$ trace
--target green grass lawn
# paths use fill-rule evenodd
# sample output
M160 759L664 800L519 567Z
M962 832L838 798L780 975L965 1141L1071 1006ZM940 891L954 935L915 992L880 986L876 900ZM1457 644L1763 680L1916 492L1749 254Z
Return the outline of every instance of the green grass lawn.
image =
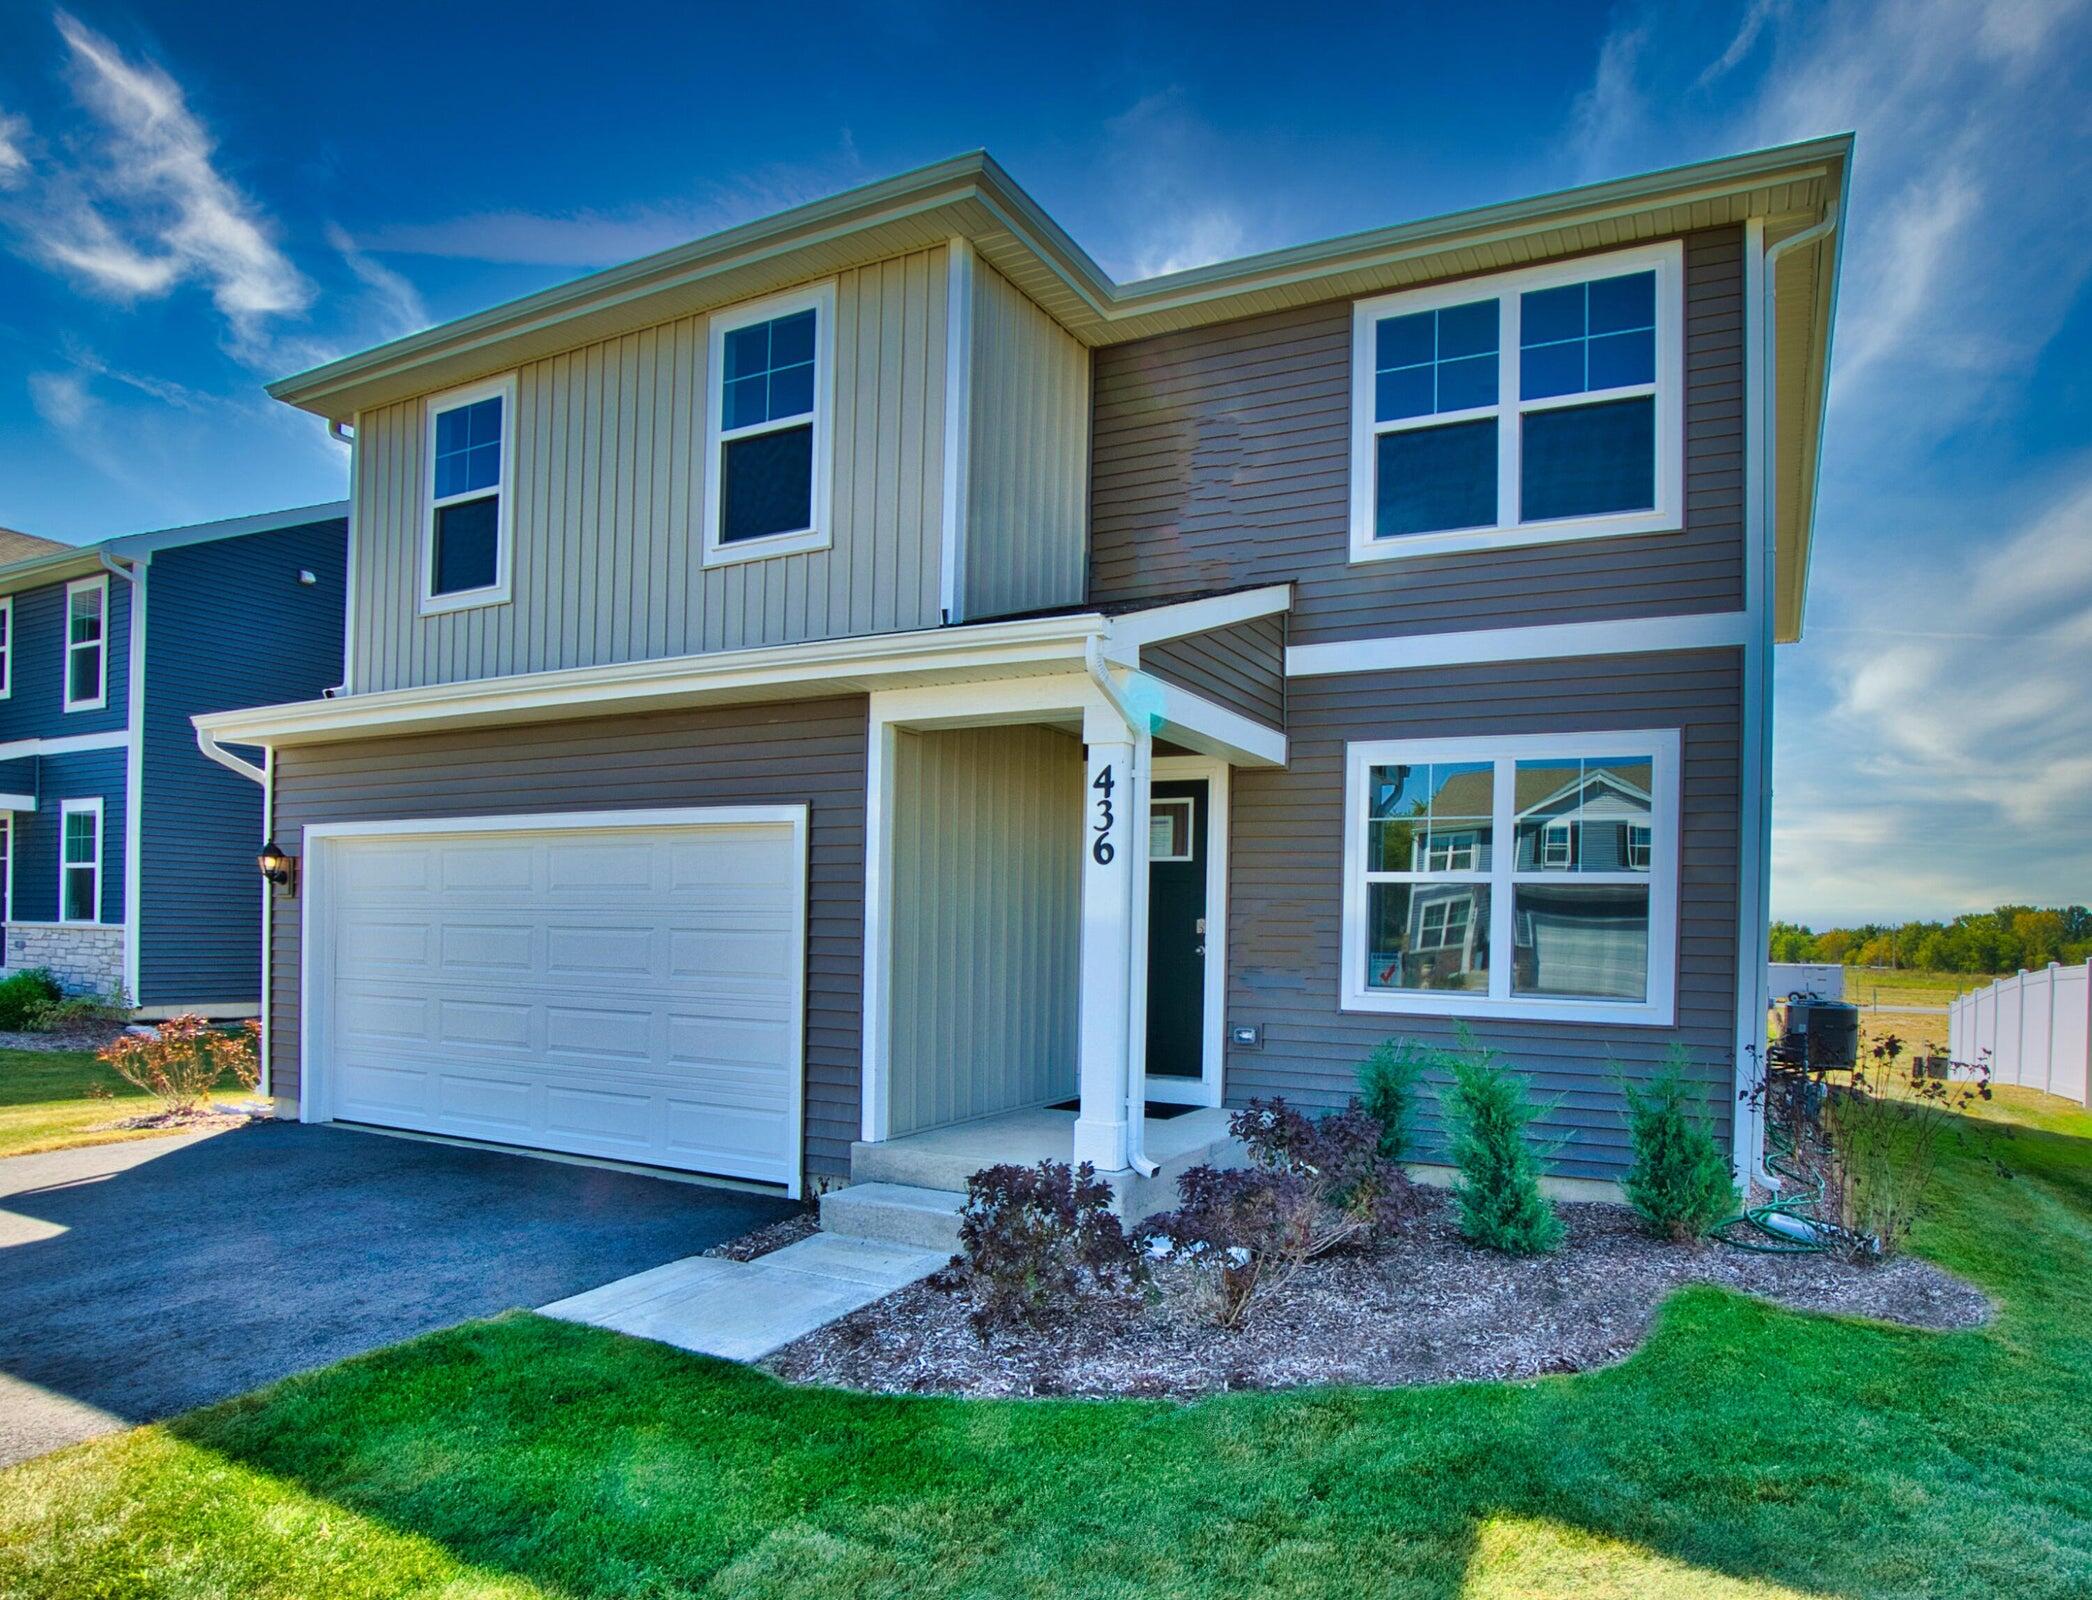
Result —
M86 1051L33 1051L0 1049L0 1157L85 1145L154 1136L154 1130L121 1130L103 1125L152 1111L152 1100ZM225 1104L251 1097L245 1091L229 1090L216 1097ZM89 1093L98 1087L115 1098L102 1098Z
M1674 1297L1646 1348L1618 1369L1530 1383L1227 1397L1197 1404L895 1400L784 1387L748 1370L518 1313L386 1350L167 1424L100 1441L0 1475L0 1594L188 1596L542 1595L1455 1596L2085 1596L2092 1585L2092 1117L2013 1091L1995 1108L2009 1180L1974 1148L1954 1152L1921 1248L1992 1291L2000 1316L1988 1329L1949 1336L1801 1315L1704 1287Z

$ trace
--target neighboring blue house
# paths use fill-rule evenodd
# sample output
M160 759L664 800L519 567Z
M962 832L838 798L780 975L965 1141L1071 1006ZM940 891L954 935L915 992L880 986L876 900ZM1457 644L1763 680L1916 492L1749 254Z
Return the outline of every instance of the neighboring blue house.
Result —
M347 505L333 503L125 537L80 548L18 539L0 544L0 876L4 874L4 966L50 968L72 992L123 990L143 1014L254 1014L259 1007L262 886L255 860L264 829L261 788L203 756L189 720L195 713L312 698L342 679Z

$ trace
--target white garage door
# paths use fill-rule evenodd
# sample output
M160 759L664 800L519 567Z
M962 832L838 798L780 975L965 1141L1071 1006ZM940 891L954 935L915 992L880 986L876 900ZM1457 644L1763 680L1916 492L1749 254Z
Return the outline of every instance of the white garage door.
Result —
M445 832L308 831L310 913L324 947L310 953L320 984L313 1050L322 1116L798 1186L804 955L804 811L781 808L728 819L621 825L446 826Z

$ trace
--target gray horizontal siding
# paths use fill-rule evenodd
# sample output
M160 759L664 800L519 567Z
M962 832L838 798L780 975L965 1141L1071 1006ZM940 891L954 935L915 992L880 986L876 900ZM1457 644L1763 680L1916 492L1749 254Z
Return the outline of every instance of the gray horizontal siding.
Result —
M260 946L261 884L254 863L262 835L262 789L202 756L190 718L197 713L316 697L341 679L346 523L337 520L169 549L153 556L145 577L146 683L143 715L138 1004L152 1006L254 1005L261 992ZM228 595L245 601L240 627L225 626ZM299 583L300 570L314 572L315 584Z
M1360 563L1349 561L1350 301L1333 302L1097 350L1094 354L1090 598L1107 603L1290 580L1296 583L1293 643L1737 609L1742 603L1742 241L1739 229L1689 235L1685 241L1686 457L1684 529L1679 533Z
M302 855L304 827L311 823L727 804L807 803L811 808L807 970L806 1145L809 1174L846 1175L850 1142L859 1134L867 702L860 696L816 701L545 724L529 728L452 733L284 750L277 760L275 821L278 840ZM299 1094L299 901L279 896L273 902L271 998L272 1089L281 1096Z
M947 250L941 247L839 274L837 280L831 549L705 567L702 562L709 320L692 316L523 365L517 374L511 602L418 616L425 499L426 402L415 399L359 418L351 666L354 692L939 625Z
M1339 1002L1345 744L1355 740L1670 728L1683 730L1677 1026L1665 1029L1557 1022L1478 1021L1470 1025L1478 1041L1501 1050L1527 1075L1537 1096L1560 1101L1543 1119L1544 1136L1567 1141L1551 1165L1566 1175L1617 1179L1625 1161L1625 1134L1613 1063L1632 1078L1645 1075L1674 1043L1686 1046L1726 1138L1729 1120L1735 995L1741 666L1737 651L1529 662L1294 679L1289 704L1290 767L1283 770L1238 770L1232 784L1229 1022L1264 1026L1262 1051L1230 1051L1226 1088L1230 1103L1276 1094L1315 1106L1338 1106L1355 1090L1354 1069L1377 1041L1395 1035L1447 1043L1456 1035L1453 1019L1341 1012ZM1422 1131L1427 1154L1442 1149L1435 1110L1427 1108Z
M1287 633L1283 613L1144 647L1139 655L1141 670L1278 729L1285 726L1286 686L1284 655Z

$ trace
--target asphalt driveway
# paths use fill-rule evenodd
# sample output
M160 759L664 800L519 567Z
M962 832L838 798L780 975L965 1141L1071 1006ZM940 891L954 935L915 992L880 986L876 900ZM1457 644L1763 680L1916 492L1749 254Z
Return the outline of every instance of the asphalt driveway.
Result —
M783 1200L568 1164L317 1126L267 1122L224 1133L0 1159L0 1465L106 1431L156 1419L397 1340L512 1307L534 1307L694 1253L786 1213Z

